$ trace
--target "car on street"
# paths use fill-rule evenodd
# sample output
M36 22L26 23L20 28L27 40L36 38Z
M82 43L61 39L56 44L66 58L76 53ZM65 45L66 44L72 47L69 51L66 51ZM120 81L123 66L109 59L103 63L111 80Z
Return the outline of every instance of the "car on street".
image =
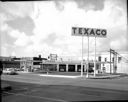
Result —
M15 68L7 68L3 70L3 74L12 75L17 75L18 73L13 69Z

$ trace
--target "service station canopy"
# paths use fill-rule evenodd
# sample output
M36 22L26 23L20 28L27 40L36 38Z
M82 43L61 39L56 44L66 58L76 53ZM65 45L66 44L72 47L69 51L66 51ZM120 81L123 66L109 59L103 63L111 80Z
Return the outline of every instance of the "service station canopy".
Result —
M76 27L72 27L72 35L75 36L83 36L96 37L106 37L107 33L107 30L106 29L102 29L90 28L86 28Z

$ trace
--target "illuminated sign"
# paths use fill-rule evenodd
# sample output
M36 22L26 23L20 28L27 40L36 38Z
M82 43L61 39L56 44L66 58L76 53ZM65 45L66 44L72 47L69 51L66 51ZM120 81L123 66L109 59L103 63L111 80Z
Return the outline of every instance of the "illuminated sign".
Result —
M107 30L106 29L102 29L90 28L86 28L76 27L72 27L72 35L75 36L83 36L96 37L106 37L107 35Z

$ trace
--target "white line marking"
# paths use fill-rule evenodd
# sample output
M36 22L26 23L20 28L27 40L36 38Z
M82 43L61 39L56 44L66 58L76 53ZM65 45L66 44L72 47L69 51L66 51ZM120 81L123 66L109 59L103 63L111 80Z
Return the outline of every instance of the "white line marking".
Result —
M82 76L73 76L61 75L52 75L42 74L38 75L41 76L50 77L54 77L67 78L78 78Z
M6 92L2 92L5 93L15 95L17 95L29 97L37 98L44 99L52 101L64 102L68 102L67 101L59 99L51 98L38 96L28 95L16 93Z

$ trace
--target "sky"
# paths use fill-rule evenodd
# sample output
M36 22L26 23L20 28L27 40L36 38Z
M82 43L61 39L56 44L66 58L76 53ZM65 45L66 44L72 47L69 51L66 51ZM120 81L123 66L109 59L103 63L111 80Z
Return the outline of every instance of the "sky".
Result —
M107 38L96 38L96 46L97 54L107 51L111 48L119 52L122 51L127 51L128 47L127 20L126 0L52 0L50 1L46 1L12 2L0 2L0 45L0 51L1 56L8 56L27 57L31 57L35 56L42 55L42 57L46 57L51 54L56 54L59 56L81 56L82 48L82 37L78 36L71 36L72 31L72 27L94 28L107 29ZM89 41L89 49L90 53L94 54L94 50L95 38L90 36ZM87 53L88 49L88 41L87 37L83 37L83 47L84 57Z

